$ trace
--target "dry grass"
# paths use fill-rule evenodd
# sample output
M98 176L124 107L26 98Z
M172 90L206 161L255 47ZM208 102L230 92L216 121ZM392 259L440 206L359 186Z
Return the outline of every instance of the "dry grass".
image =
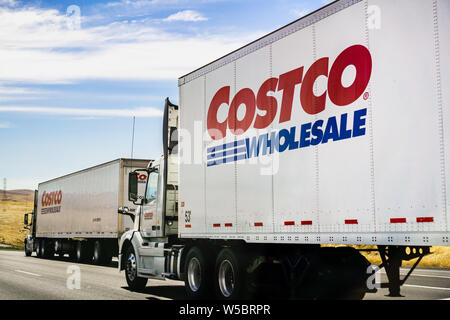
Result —
M450 247L438 246L433 246L430 251L431 253L422 259L418 266L427 267L433 267L450 268ZM362 251L361 253L368 259L370 263L379 265L381 263L381 259L378 251ZM414 259L409 261L403 261L402 266L412 266L418 259ZM376 249L376 246L351 246L359 249Z
M27 201L13 201L0 201L0 243L8 244L16 246L23 247L24 236L29 232L24 229L23 219L25 213L30 213L33 209L33 202Z

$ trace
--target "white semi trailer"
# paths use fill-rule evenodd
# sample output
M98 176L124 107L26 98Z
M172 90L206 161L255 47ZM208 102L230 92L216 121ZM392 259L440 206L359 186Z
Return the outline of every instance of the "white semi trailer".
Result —
M128 199L128 179L129 173L139 168L145 168L148 164L149 160L119 159L40 183L35 193L35 200L34 210L31 217L26 213L24 222L31 232L26 236L24 246L26 255L30 257L34 250L39 258L51 258L56 254L61 255L68 254L79 262L92 262L98 264L106 264L110 262L112 257L118 255L118 240L123 233L133 228L133 222L131 218L117 215L118 207L128 206L132 212L136 208ZM139 184L143 189L147 178L146 174L140 174Z
M391 296L400 295L400 285L407 279L400 279L399 268L403 260L420 259L430 252L430 246L449 246L450 151L450 2L446 0L341 0L332 3L221 58L179 78L179 108L166 100L164 123L163 155L159 160L150 162L146 170L130 173L130 199L140 206L133 214L123 207L121 213L135 216L134 228L124 233L120 241L119 264L131 289L142 289L150 278L184 279L187 295L197 298L237 299L270 292L280 297L335 298L362 298L372 287L366 285L370 273L369 262L353 247L329 247L322 245L373 245L379 252L389 280L387 284ZM146 191L140 200L137 183L140 172L148 173Z

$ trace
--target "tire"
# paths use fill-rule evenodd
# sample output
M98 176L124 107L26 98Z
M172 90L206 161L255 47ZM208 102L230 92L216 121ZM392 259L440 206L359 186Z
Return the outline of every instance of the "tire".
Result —
M25 241L24 246L25 256L27 256L28 257L32 255L32 249L31 252L28 248L28 241Z
M41 257L42 258L47 258L46 242L45 239L42 239L40 243Z
M202 299L211 298L214 291L213 282L214 284L213 269L213 264L211 260L206 258L202 250L197 247L192 247L189 251L186 257L185 268L185 287L188 297L194 299Z
M230 248L226 248L221 250L216 260L215 269L215 275L216 295L218 299L225 300L231 300L246 299L246 290L247 286L246 282L245 271L246 263L247 259L235 249Z
M94 244L93 260L94 264L99 265L103 264L105 259L105 246L103 242L99 240L96 240Z
M361 300L366 293L365 284L366 271L368 264L367 260L354 249L349 247L338 247L340 248L325 247L309 255L310 270L305 278L305 281L299 289L294 298L320 300Z
M42 241L41 239L37 239L36 242L36 255L39 259L40 258L42 257L42 253L41 249L42 245Z
M75 259L76 257L76 262L81 263L86 263L91 262L93 254L92 249L92 247L88 241L78 241L76 245L76 252Z
M52 240L48 239L42 239L41 253L42 257L46 259L50 259L54 257L54 245L52 244Z
M362 300L368 290L366 281L369 275L367 272L368 267L370 266L370 262L355 249L350 247L340 247L342 248L337 248L338 254L341 258L341 262L345 269L344 273L347 280L346 282L347 286L345 291L340 298L350 300Z
M130 245L127 251L126 257L125 268L125 275L127 283L129 287L132 291L143 291L146 286L148 279L137 276L137 264L136 255L132 246Z
M99 240L96 240L94 244L93 255L93 260L94 264L101 265L108 265L111 263L112 259L112 251L110 247L108 246L107 242Z
M76 245L72 245L74 246L70 249L69 254L69 259L73 261L76 261L77 254Z

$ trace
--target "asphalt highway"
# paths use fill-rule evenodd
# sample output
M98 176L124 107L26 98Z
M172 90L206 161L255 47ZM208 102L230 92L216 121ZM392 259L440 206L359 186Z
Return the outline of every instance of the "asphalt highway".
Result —
M119 273L117 267L117 260L113 260L110 266L98 266L86 264L80 264L70 261L68 257L56 258L50 260L40 259L34 256L26 257L22 251L0 250L0 300L117 300L162 300L173 299L177 300L186 299L183 282L168 280L164 281L158 280L149 280L147 287L143 292L133 292L128 289L123 272ZM377 293L366 294L364 299L379 300L407 300L411 299L418 300L431 300L450 299L450 269L417 268L410 277L402 288L401 292L403 296L395 298L387 297L388 289L379 289ZM386 281L386 275L380 270L380 281ZM408 268L402 268L400 274L404 275L408 272Z

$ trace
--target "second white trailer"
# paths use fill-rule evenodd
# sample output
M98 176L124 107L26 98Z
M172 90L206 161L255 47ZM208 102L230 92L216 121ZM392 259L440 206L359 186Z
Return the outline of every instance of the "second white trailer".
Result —
M92 260L96 263L106 263L110 261L112 256L117 256L118 246L118 239L125 232L133 228L134 222L131 216L118 215L119 208L127 207L132 214L135 210L135 206L128 199L128 174L137 169L146 167L150 160L124 159L118 159L103 164L40 183L35 194L35 208L32 218L31 232L25 240L25 248L28 253L35 251L38 256L47 258L57 254L63 255L67 253L78 261L88 262ZM145 189L147 175L141 173L139 187Z

